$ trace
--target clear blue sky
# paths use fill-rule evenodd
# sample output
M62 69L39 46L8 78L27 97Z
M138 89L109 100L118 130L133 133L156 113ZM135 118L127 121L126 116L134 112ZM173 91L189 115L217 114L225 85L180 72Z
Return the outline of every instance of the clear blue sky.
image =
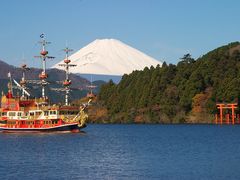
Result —
M51 55L57 58L48 64L52 65L61 60L65 53L60 50L64 48L67 40L69 46L76 51L96 39L105 38L113 38L118 39L130 45L159 60L176 64L183 55L190 52L194 58L196 58L217 47L231 42L240 40L240 24L239 19L240 5L240 1L236 0L6 0L0 2L0 59L17 66L22 63L23 53L25 57L25 62L32 66L40 66L40 61L32 57L38 54L40 46L35 42L39 41L39 35L44 32L48 40L52 42L48 49Z

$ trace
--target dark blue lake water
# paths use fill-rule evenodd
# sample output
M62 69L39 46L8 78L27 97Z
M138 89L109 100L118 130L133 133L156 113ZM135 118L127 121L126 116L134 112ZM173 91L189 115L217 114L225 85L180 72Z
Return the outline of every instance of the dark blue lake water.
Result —
M223 179L240 179L240 126L189 125L89 125L85 130L86 134L40 134L36 135L4 134L0 134L0 175L1 179L64 179L182 179L186 180L201 179L214 179L218 180Z

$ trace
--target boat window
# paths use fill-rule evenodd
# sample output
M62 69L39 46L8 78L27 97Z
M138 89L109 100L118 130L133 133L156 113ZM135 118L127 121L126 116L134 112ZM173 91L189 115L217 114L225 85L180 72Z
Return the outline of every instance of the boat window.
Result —
M36 112L36 115L40 115L42 113L40 112Z
M44 115L47 116L48 116L48 111L44 111Z
M8 124L11 125L15 125L16 123L16 121L9 121Z
M30 112L29 114L30 116L34 116L34 112Z
M68 111L67 114L69 115L73 115L74 113L74 111Z
M17 116L21 116L22 114L23 113L19 112L18 111Z
M32 121L28 121L27 123L28 125L32 125L34 123Z
M60 111L59 113L60 115L64 115L68 113L65 111Z
M56 115L56 111L50 111L50 115Z
M2 116L6 116L7 114L7 112L2 112Z
M9 116L15 116L16 113L14 112L9 112Z

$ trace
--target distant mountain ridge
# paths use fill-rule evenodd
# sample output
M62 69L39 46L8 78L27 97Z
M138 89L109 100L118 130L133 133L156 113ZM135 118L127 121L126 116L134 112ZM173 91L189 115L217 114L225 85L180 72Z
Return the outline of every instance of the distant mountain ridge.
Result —
M110 75L106 75L90 74L78 74L82 77L85 78L90 81L92 80L94 81L98 80L97 81L99 80L107 82L111 80L115 83L119 83L122 78L122 76Z
M21 79L22 75L22 70L20 67L16 67L12 65L10 65L5 62L0 60L0 79L8 79L8 72L11 72L13 78L17 79ZM52 81L54 82L59 81L63 81L65 78L65 73L63 70L55 69L47 69L47 72L49 76L48 81ZM78 75L70 73L70 79L71 79L73 83L72 87L86 89L86 84L87 86L90 82L84 78L83 78ZM30 70L26 72L26 79L31 80L39 80L39 77L38 77L42 70L37 68L30 68Z
M160 67L162 63L149 56L138 50L118 40L114 39L97 39L70 56L69 58L72 62L72 63L77 65L77 67L71 69L73 73L86 74L109 75L114 75L121 76L125 74L128 74L135 70L142 70L146 67L154 66L155 68L159 63ZM54 65L53 68L63 69L62 68L57 65L63 63L63 59L62 61Z
M47 95L53 103L63 102L64 98L63 98L64 93L50 90L50 87L57 88L61 88L63 87L61 83L57 83L57 81L63 81L64 78L65 80L65 73L63 70L55 69L47 69L47 74L48 72L49 77L46 81L50 82L50 85L46 87ZM8 76L8 72L11 72L13 78L17 80L18 82L22 77L22 69L8 64L5 62L0 60L0 91L6 93L7 91ZM71 79L73 83L71 87L72 88L73 88L70 94L70 100L74 100L86 96L88 90L87 85L91 84L90 83L89 81L75 74L70 74L70 79ZM39 75L42 70L37 68L30 68L30 70L26 72L26 79L29 80L39 80ZM41 86L39 85L28 83L27 86L28 87L30 92L33 96L40 97L41 95ZM14 89L15 94L20 93L18 90Z

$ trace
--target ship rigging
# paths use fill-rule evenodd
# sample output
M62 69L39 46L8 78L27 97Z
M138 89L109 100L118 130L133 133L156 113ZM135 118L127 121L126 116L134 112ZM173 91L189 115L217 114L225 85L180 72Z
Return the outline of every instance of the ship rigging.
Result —
M86 121L88 117L87 113L85 111L91 100L91 99L83 106L78 107L70 104L69 100L70 86L72 82L69 77L69 68L75 66L68 57L69 52L73 50L66 48L64 49L66 56L64 62L65 63L60 65L65 67L65 79L63 82L63 91L65 91L65 105L51 105L46 95L46 86L50 83L47 81L48 75L46 69L46 60L55 58L52 56L48 56L48 52L46 49L46 45L50 43L46 41L44 35L40 35L41 39L40 43L42 47L40 54L40 56L34 56L42 59L42 70L39 76L41 88L42 93L40 98L32 98L30 94L27 89L26 71L30 68L27 68L26 64L22 65L22 77L19 83L13 78L10 72L8 74L9 80L8 87L8 91L7 95L2 94L1 100L0 117L0 129L4 132L62 132L79 132L82 128L86 127ZM21 96L14 96L13 91L13 82L21 91Z

